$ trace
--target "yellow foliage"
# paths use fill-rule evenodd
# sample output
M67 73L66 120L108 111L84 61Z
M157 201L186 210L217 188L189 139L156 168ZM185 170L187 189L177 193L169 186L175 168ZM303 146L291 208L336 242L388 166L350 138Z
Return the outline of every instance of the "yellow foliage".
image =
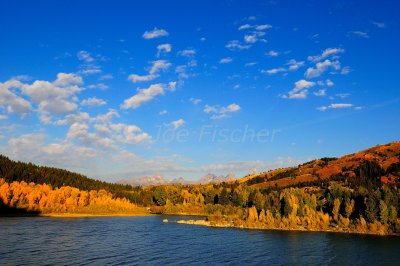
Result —
M26 209L31 211L35 210L44 213L55 213L59 212L78 213L120 213L129 212L135 210L136 206L125 199L113 199L112 194L104 190L94 191L81 191L77 188L66 186L59 188L53 190L50 186L45 184L41 185L32 183L20 182L15 181L9 184L0 178L0 199L6 206Z

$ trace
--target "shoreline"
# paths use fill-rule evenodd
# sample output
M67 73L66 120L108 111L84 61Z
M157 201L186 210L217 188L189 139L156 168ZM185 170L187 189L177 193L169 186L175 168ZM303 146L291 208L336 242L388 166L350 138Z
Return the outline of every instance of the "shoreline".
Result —
M40 214L36 217L42 217L61 218L75 218L94 217L124 217L149 216L153 216L153 214L149 213L118 213L106 214L108 213L100 214L78 213L46 213L44 214Z
M347 234L364 235L368 235L379 236L383 237L392 236L399 237L399 234L382 234L370 232L348 231L339 230L325 229L317 229L295 228L273 228L259 227L241 226L237 226L229 224L212 224L208 221L199 219L200 220L180 220L175 223L182 224L210 227L219 228L227 228L256 230L279 231L286 231L309 232L315 232L336 233Z

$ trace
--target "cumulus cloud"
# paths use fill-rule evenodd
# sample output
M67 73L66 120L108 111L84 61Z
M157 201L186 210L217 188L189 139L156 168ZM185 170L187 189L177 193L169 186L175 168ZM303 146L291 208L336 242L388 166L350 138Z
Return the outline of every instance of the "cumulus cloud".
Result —
M286 95L282 96L282 98L289 99L303 99L307 98L308 93L308 89L314 86L315 84L315 82L313 82L307 81L303 79L296 82L295 83L295 87Z
M94 61L94 59L89 52L82 50L77 53L77 55L78 59L82 61L85 61L86 63L90 63Z
M167 43L163 44L161 44L157 46L157 57L158 57L162 54L166 54L171 52L172 51L172 47L171 44Z
M167 87L165 84L160 83L151 85L150 87L143 89L139 89L137 94L125 100L123 104L121 106L122 109L134 109L139 107L143 104L147 102L152 101L156 96L160 95L164 95L166 90L173 91L175 90L176 82L170 82Z
M326 58L331 56L335 58L337 58L337 55L345 52L345 50L341 48L326 48L320 55L312 56L308 56L307 60L308 59L310 61L317 62L322 60Z
M328 68L333 68L334 70L338 70L342 67L341 66L339 61L331 61L328 59L324 60L326 61L316 63L315 68L313 67L308 68L305 73L304 76L309 79L313 78L318 77L324 73Z
M159 77L159 72L168 70L172 65L171 63L166 60L158 60L151 62L152 66L148 69L149 73L145 75L131 74L127 78L133 82L133 83L150 81L155 79Z
M81 102L81 105L91 107L96 107L106 105L106 101L103 100L96 97L91 97L87 99L86 99Z
M225 47L230 50L233 51L239 51L248 49L252 46L249 44L241 44L240 41L236 40L232 40L227 43Z
M191 57L195 55L196 55L196 51L193 49L186 49L184 50L178 51L178 55L187 57Z
M109 86L103 83L96 83L98 84L94 84L87 86L87 88L92 89L96 89L105 90L109 88Z
M238 29L239 31L252 28L253 27L249 24L244 24L238 27Z
M34 102L38 104L39 108L39 112L44 113L48 113L51 115L55 114L56 115L71 112L77 109L77 105L74 101L74 95L84 89L78 86L82 83L82 79L78 76L74 74L59 73L56 80L53 82L38 80L35 81L31 84L24 84L22 87L23 92L31 98Z
M177 121L172 121L171 124L175 130L179 128L185 124L186 123L184 119L180 118L182 119L175 120Z
M128 77L128 79L132 81L133 83L142 82L150 81L155 79L159 77L159 75L153 74L142 75L134 74L130 74Z
M314 95L319 97L326 96L326 89L319 89L319 90L314 92Z
M9 113L16 113L21 116L28 114L32 109L31 103L29 101L18 95L10 89L14 88L22 88L22 83L17 80L10 80L0 84L0 108L4 108Z
M80 145L94 146L98 148L107 149L111 149L115 150L117 147L115 146L115 142L110 138L106 137L102 137L94 133L89 132L89 127L87 123L83 122L74 122L70 127L67 133L67 139L68 141L72 141L76 140Z
M286 69L281 67L279 68L275 68L267 70L263 70L261 71L262 73L271 75L276 74L282 72L286 72Z
M335 103L331 104L327 106L323 106L316 108L321 111L325 111L329 109L342 109L351 108L355 105L352 104L346 103Z
M325 82L326 85L330 87L334 85L334 83L329 79L328 78Z
M304 66L304 61L297 61L294 59L290 59L292 60L289 60L287 64L288 66L288 70L291 71L295 71L299 69L300 67Z
M244 37L244 41L247 43L256 43L257 41L257 35L253 34L251 35L245 35Z
M82 50L77 53L77 59L83 62L80 66L81 70L79 72L80 74L87 75L98 74L102 72L101 68L96 62L96 58L92 56L88 51ZM97 59L103 60L104 62L105 58L105 57L100 55L96 55Z
M265 74L272 75L277 74L282 72L295 71L299 69L300 67L304 66L304 61L297 61L294 59L290 59L286 65L288 67L283 67L275 68L267 70L262 70L261 72Z
M223 58L218 62L221 64L225 64L230 63L234 60L230 57L225 57L227 58Z
M266 30L272 28L272 26L268 24L264 24L262 25L258 25L254 28L258 31Z
M153 39L161 37L168 36L169 34L166 30L162 29L154 28L154 29L149 31L145 31L142 37L145 39Z
M190 98L189 100L192 104L196 105L200 103L201 103L202 100L197 98L192 98L194 97Z
M134 125L130 125L122 123L118 123L116 124L112 124L111 123L110 128L116 132L115 139L120 142L130 144L145 142L149 142L151 140L151 136L147 133L143 132L138 126Z
M265 54L268 56L271 57L276 57L280 54L279 53L273 50L271 50Z
M211 119L219 119L223 118L228 117L229 114L232 113L239 111L241 108L240 106L235 103L233 103L225 107L224 106L214 105L215 106L206 105L203 111L208 114L212 114Z

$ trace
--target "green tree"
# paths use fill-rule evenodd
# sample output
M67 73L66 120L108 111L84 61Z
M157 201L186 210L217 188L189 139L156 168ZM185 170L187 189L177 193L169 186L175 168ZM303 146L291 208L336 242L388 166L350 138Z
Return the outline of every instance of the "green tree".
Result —
M389 210L386 204L383 200L380 200L379 207L379 217L381 222L385 224L387 223L389 216Z

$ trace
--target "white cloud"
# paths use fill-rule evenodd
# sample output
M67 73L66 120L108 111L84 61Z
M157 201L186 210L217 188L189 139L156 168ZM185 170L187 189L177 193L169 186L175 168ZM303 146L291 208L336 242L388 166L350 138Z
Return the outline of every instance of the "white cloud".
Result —
M172 121L171 124L175 130L179 128L185 124L186 123L182 118L175 121Z
M281 98L292 99L303 99L307 98L308 93L308 89L314 86L315 84L315 82L313 82L307 81L303 79L296 82L295 83L295 87L287 94L289 95L285 95Z
M319 89L319 90L314 92L314 95L319 97L326 96L326 89Z
M191 57L195 55L196 55L196 51L193 49L186 49L184 50L178 51L178 55L187 57Z
M159 77L160 76L156 74L140 75L134 74L130 74L128 77L128 79L132 81L133 83L142 82L150 81L155 79Z
M246 63L245 66L245 67L249 67L254 66L258 63L256 62L248 62L250 63Z
M82 50L77 53L77 55L78 59L87 63L90 63L94 61L94 59L89 52Z
M98 134L102 136L106 136L111 135L112 132L109 127L105 124L96 124L95 123L94 128Z
M245 35L244 37L244 41L247 43L256 43L257 41L257 37L254 33L253 35Z
M334 85L334 83L329 79L328 78L325 82L326 85L330 87Z
M167 36L170 34L165 30L163 29L154 28L153 30L149 31L145 31L145 32L142 37L145 39L152 39Z
M171 63L166 60L157 60L152 62L151 61L152 65L149 70L149 74L145 75L131 74L127 78L133 82L133 83L150 81L155 79L159 77L159 72L168 70L172 65Z
M280 54L279 53L273 50L271 50L265 54L268 56L271 57L276 57Z
M112 122L110 121L114 118L112 117L118 117L120 116L118 112L115 110L111 108L110 108L106 114L100 114L93 118L93 121L98 122L104 123L107 122Z
M346 66L344 67L343 67L340 73L343 75L345 75L349 74L351 70L350 67Z
M76 94L84 89L78 86L82 84L82 80L79 76L72 74L59 73L56 80L53 82L38 80L35 81L31 84L22 84L21 87L23 93L29 96L32 101L38 105L38 109L41 120L45 123L49 123L52 116L71 112L77 109L78 105L76 103L77 99Z
M110 126L117 134L115 137L116 140L123 143L131 144L151 141L151 136L147 133L143 132L138 126L134 125L128 125L123 123L120 123L116 124L111 124Z
M308 59L310 61L317 62L322 60L328 57L333 56L336 58L338 54L344 53L345 51L344 49L340 48L327 48L320 54L322 55L312 56L308 56L307 60Z
M105 90L109 88L109 86L103 83L96 83L98 84L93 84L88 86L87 88L92 89L96 89Z
M375 21L371 22L372 24L379 28L386 28L386 24L382 22L378 22Z
M324 73L328 68L333 68L334 70L338 70L341 68L340 63L339 61L331 61L328 59L324 60L326 61L316 63L315 68L311 67L307 69L304 75L305 77L309 79L313 78L318 77Z
M95 97L91 97L87 99L86 99L81 102L81 105L90 107L94 107L106 105L106 101L105 101L102 99L100 99Z
M84 112L78 112L80 113L75 113L66 115L63 119L58 120L54 123L57 125L63 125L72 124L76 122L90 121L91 119L90 115L88 113Z
M59 73L58 72L56 81L53 82L54 85L59 86L67 86L72 84L79 85L83 84L83 81L81 77L75 74L71 73Z
M276 68L267 70L263 70L261 71L262 73L271 75L276 74L282 72L286 72L286 69L281 67L280 68Z
M233 51L237 51L249 49L252 46L250 45L241 44L238 40L231 40L233 41L229 41L227 45L225 47L230 50Z
M260 25L256 26L256 27L255 29L259 31L260 31L272 28L272 26L268 24L262 24L264 25Z
M342 99L346 98L352 95L349 93L338 93L334 95Z
M290 59L286 65L289 66L286 68L282 67L270 69L268 70L263 70L261 71L262 73L272 75L277 74L283 72L291 71L295 71L299 69L300 67L304 66L304 61L297 61L294 59Z
M107 74L102 76L98 79L101 80L106 80L113 79L114 78L112 74Z
M205 37L201 37L200 40L201 42L205 42L206 40L206 38Z
M173 65L166 60L157 60L152 62L152 65L149 71L150 74L155 74L161 71L165 71Z
M172 47L171 44L167 43L163 44L161 44L157 46L157 57L158 57L162 54L166 54L172 51Z
M211 117L211 119L219 119L223 118L228 117L228 114L231 113L239 111L241 108L240 106L234 103L231 104L225 107L217 105L212 106L206 105L203 111L208 114L213 114Z
M239 26L238 30L240 31L243 30L252 28L253 27L249 24L246 24Z
M168 113L168 111L167 110L163 110L159 112L159 115L164 115Z
M67 133L67 141L71 141L75 140L79 142L80 145L94 146L98 148L115 150L116 149L115 142L110 138L106 137L102 137L98 135L95 133L90 133L89 131L89 127L86 123L82 122L74 122L70 127Z
M77 53L77 58L84 63L81 65L80 66L81 70L79 72L80 74L87 75L98 74L102 72L101 68L100 66L96 64L96 58L92 56L89 52L82 50ZM102 55L96 55L97 59L104 61L105 59Z
M321 111L325 111L329 109L342 109L351 108L355 105L347 103L346 103L334 103L327 106L322 106L318 108L317 109Z
M370 38L370 35L369 37L368 33L360 31L352 31L348 33L358 37L365 38Z
M304 61L297 61L294 59L292 59L288 61L287 65L289 66L288 69L290 71L295 71L299 69L300 67L304 66Z
M157 83L159 84L154 84L149 87L145 89L139 89L137 94L125 100L121 107L123 109L137 108L143 104L152 100L157 96L160 95L164 95L165 93L165 85L161 83Z
M6 109L8 113L14 113L14 112L20 115L21 116L23 116L29 113L32 109L31 103L25 99L18 95L9 89L16 88L21 88L22 84L20 81L16 80L10 80L3 83L0 83L0 108L4 108Z
M225 57L227 58L223 58L218 62L221 64L225 64L230 63L234 60L230 57Z
M193 97L188 100L195 105L199 104L199 102L200 104L202 100L197 98L193 98Z

